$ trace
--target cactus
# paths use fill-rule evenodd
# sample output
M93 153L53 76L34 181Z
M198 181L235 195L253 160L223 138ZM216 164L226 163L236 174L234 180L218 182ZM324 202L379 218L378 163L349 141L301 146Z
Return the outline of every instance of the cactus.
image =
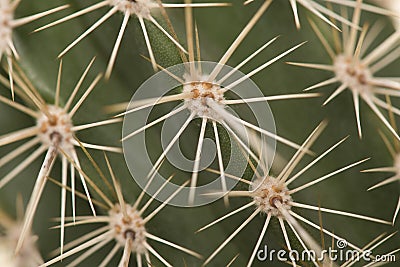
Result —
M374 266L369 262L348 258L333 260L328 257L302 261L259 258L264 248L301 251L308 249L318 252L330 248L342 250L372 250L372 255L395 255L382 263L397 267L399 259L398 213L400 208L398 115L400 80L400 37L397 1L325 0L234 0L225 2L137 0L60 0L52 1L0 0L0 55L2 68L0 80L0 266L204 266ZM215 190L188 187L215 181ZM270 128L257 124L259 117L268 120L273 117L274 123ZM261 114L252 115L250 111L265 103L269 104ZM168 88L171 79L178 89L158 99ZM170 158L167 152L181 149L182 158ZM163 77L167 83L151 83L154 77ZM187 169L181 167L179 160L188 161ZM172 125L172 132L163 131L166 125ZM145 107L153 108L152 112L144 114ZM173 103L182 104L172 112ZM153 165L146 167L147 155ZM260 94L252 94L255 85ZM147 140L142 148L138 141Z

